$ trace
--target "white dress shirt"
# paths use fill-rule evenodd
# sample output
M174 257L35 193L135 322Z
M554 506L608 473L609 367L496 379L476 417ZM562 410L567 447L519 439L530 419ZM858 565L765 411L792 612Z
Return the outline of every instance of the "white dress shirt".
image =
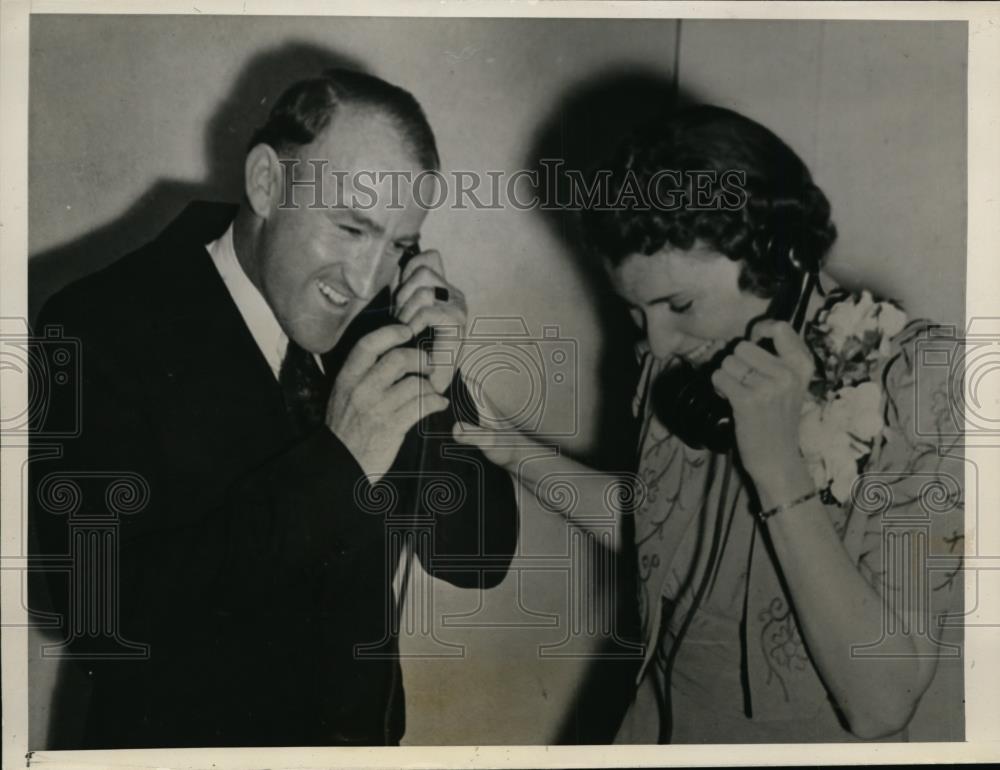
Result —
M222 236L205 247L209 253L238 310L275 376L277 379L287 348L288 339L264 297L246 274L235 253L232 223Z

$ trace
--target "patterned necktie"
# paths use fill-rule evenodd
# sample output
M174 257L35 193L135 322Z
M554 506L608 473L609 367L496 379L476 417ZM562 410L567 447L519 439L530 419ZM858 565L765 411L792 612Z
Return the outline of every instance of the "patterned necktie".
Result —
M285 400L286 408L297 432L302 434L323 424L332 383L321 369L314 356L289 339L287 349L279 373L279 381Z

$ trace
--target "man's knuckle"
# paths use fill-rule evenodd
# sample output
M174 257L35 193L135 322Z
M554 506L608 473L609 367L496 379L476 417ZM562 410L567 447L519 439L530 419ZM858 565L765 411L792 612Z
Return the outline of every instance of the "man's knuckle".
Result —
M394 348L388 352L382 357L385 362L385 366L393 370L397 370L405 365L406 361L406 354L404 350L400 348Z
M360 340L357 346L357 351L364 357L370 356L378 348L379 332L373 332Z

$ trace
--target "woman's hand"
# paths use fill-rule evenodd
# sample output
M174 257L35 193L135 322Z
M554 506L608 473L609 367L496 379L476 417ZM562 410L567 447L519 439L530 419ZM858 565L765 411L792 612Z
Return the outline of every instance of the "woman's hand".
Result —
M762 321L753 326L752 341L770 337L778 354L772 354L752 342L742 341L712 375L712 382L718 392L729 401L733 410L736 439L742 463L762 494L766 487L779 483L798 470L803 462L799 447L799 426L803 401L814 370L813 357L806 345L787 322Z
M515 473L522 458L538 455L539 444L518 428L511 420L502 414L479 383L469 382L469 391L479 413L479 425L474 425L464 422L457 422L453 430L453 436L457 442L479 448L485 457L493 463Z
M558 446L545 443L520 430L510 419L503 416L477 383L469 383L469 389L479 412L479 426L458 422L453 431L454 438L461 443L478 447L487 459L511 472L517 481L540 502L539 510L559 513L570 523L590 532L617 553L623 548L621 499L617 493L630 481L619 476L590 468L563 454ZM567 510L560 493L546 483L546 479L559 479L572 485L572 496L581 500L580 510L587 513L579 520L572 515L576 505ZM607 540L609 523L612 527L611 541ZM617 494L608 495L611 489Z

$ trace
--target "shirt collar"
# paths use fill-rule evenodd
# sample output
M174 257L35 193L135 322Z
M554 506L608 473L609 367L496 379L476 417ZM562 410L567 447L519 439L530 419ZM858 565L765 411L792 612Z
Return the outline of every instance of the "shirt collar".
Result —
M264 297L250 279L239 262L234 247L233 226L231 223L225 233L216 240L205 246L211 258L245 323L277 379L287 347L288 339Z

